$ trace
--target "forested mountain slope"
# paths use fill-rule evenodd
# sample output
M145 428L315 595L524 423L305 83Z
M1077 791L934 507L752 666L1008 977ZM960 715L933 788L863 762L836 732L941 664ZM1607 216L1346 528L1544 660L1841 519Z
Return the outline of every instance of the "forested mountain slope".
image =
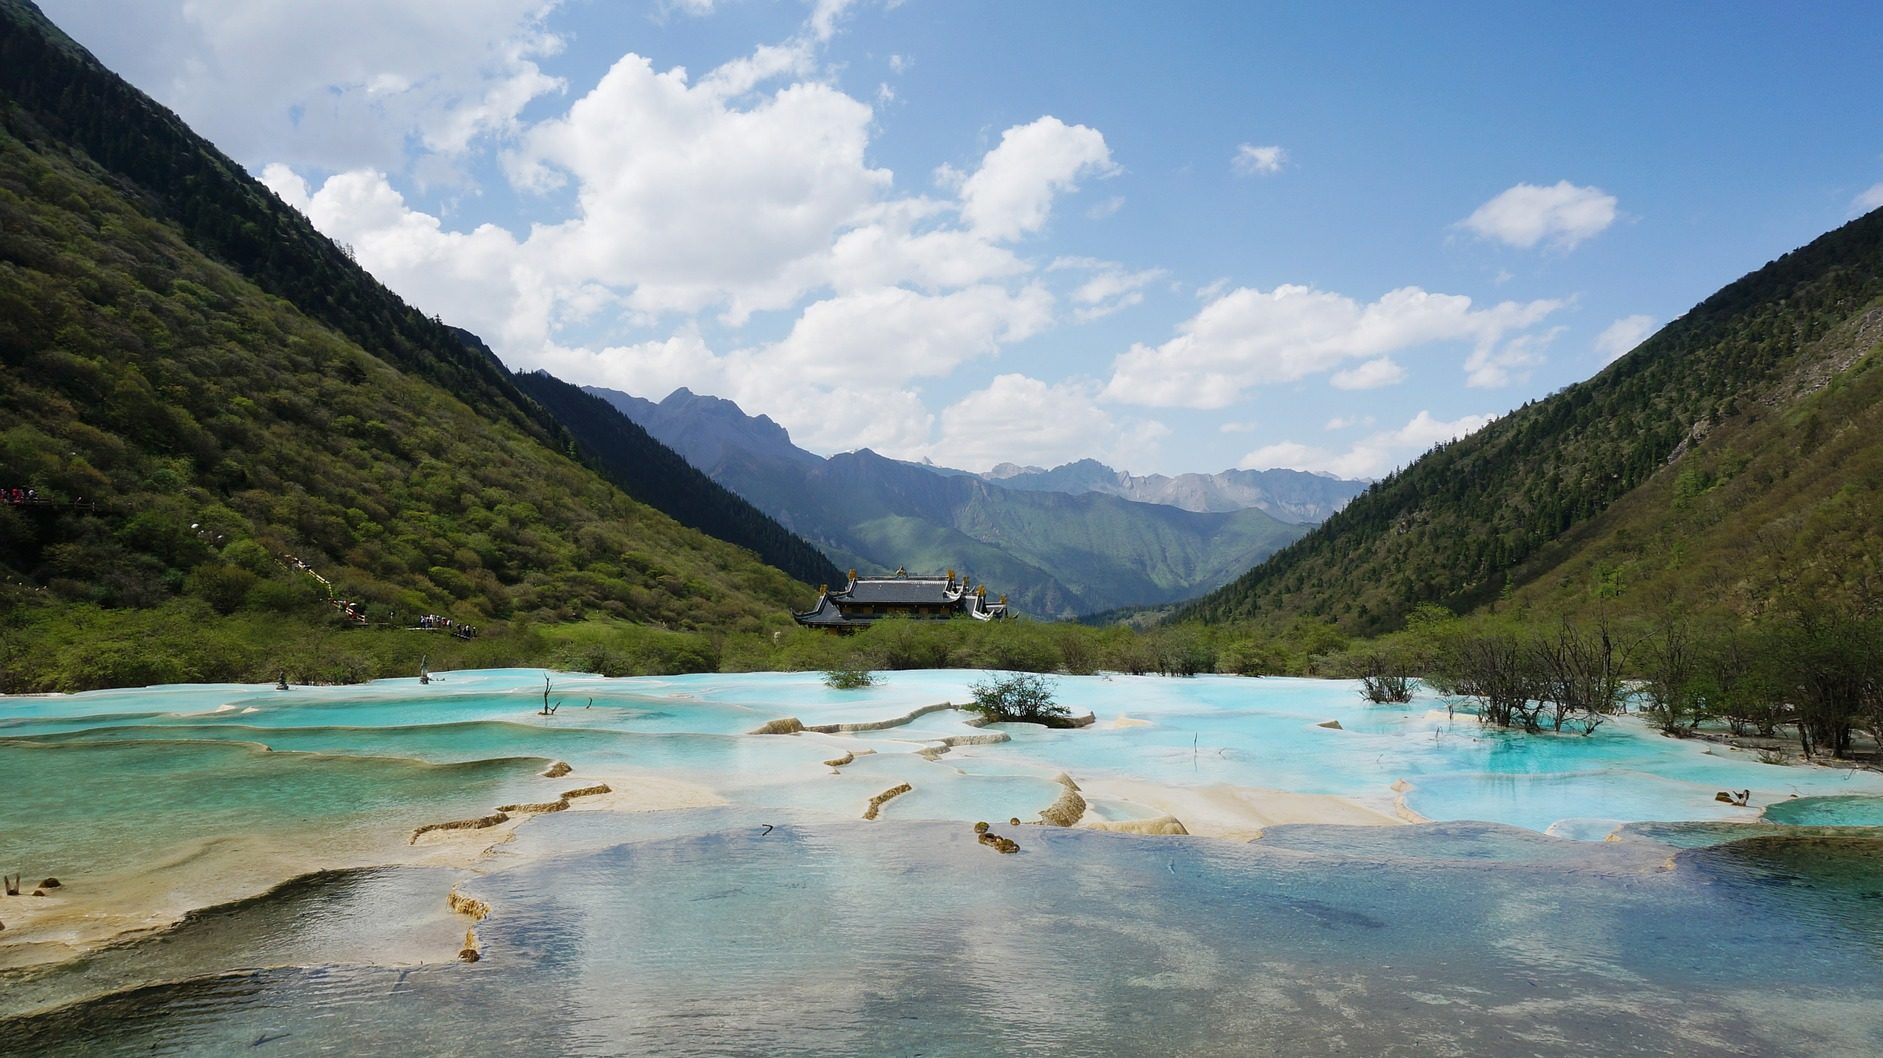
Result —
M1440 447L1373 487L1312 533L1227 586L1179 612L1211 621L1312 615L1333 619L1357 632L1394 628L1410 608L1425 601L1468 610L1566 563L1568 552L1543 553L1559 539L1566 550L1585 538L1569 535L1651 480L1677 481L1697 447L1722 468L1763 453L1748 446L1786 445L1804 437L1769 427L1763 432L1741 429L1750 415L1769 423L1820 408L1815 444L1844 435L1845 424L1822 419L1829 395L1800 402L1810 391L1795 380L1838 376L1837 364L1873 348L1872 302L1883 293L1883 211L1874 211L1723 288L1593 378L1508 414L1472 436ZM1842 464L1822 459L1779 474L1801 495L1873 489ZM1840 522L1855 511L1820 513ZM1861 359L1842 372L1867 371ZM1728 531L1717 542L1743 539ZM1731 458L1721 455L1739 437Z
M571 438L495 363L367 278L289 210L255 244L270 246L260 272L283 278L274 292L192 242L202 236L179 216L187 208L208 217L274 216L271 196L175 121L101 70L69 82L61 106L129 108L93 118L57 117L148 151L187 153L186 204L95 163L13 93L22 61L45 69L89 59L66 40L44 36L35 11L8 0L0 10L0 489L34 488L41 504L0 503L0 686L42 686L49 644L78 627L137 626L130 612L175 611L182 629L210 625L220 615L316 624L334 619L319 582L284 561L296 556L380 624L436 611L475 624L608 617L675 628L754 628L788 622L787 607L808 602L807 589L743 549L699 533L632 499L564 450ZM121 656L91 648L92 684L218 678L253 670L238 642L183 655L160 643L126 643ZM317 288L332 293L304 313L296 300ZM209 187L233 188L237 200L221 210Z
M1701 422L1678 459L1598 516L1553 542L1517 571L1513 603L1555 613L1605 608L1648 613L1671 606L1683 612L1721 611L1752 618L1799 609L1864 616L1883 613L1883 369L1883 298L1877 299L1803 352L1792 372L1717 421Z
M401 370L439 385L485 415L502 419L560 450L570 441L560 420L522 393L507 370L481 342L466 345L460 331L420 314L383 287L307 221L166 110L96 63L27 3L0 0L0 91L16 118L9 126L28 145L78 149L139 210L172 224L192 246ZM623 474L623 457L604 467L585 449L589 461L629 494L696 528L745 547L803 579L815 582L821 574L811 549L756 511L675 460L649 452L634 454L635 472Z

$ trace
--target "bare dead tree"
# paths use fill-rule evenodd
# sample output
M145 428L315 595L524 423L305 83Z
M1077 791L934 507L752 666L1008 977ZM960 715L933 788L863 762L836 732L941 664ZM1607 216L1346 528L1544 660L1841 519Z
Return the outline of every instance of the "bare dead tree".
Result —
M1610 715L1617 711L1622 697L1622 679L1619 655L1606 617L1600 617L1592 629L1579 628L1565 617L1554 635L1537 639L1531 647L1542 683L1540 695L1550 716L1553 731L1561 732L1567 722L1581 720L1584 735L1591 734Z

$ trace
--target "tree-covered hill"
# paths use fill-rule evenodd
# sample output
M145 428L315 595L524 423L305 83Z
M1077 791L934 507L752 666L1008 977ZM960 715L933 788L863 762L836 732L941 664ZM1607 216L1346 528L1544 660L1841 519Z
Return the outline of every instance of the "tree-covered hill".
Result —
M1883 298L1877 299L1803 351L1791 372L1729 414L1700 424L1678 459L1599 515L1543 548L1517 572L1513 604L1552 614L1614 609L1632 612L1719 610L1740 617L1762 618L1801 610L1873 617L1883 614L1883 369Z
M1657 477L1669 489L1688 469L1715 477L1744 458L1779 457L1763 448L1803 440L1781 429L1746 432L1748 418L1788 421L1836 403L1795 382L1813 377L1827 383L1865 371L1876 337L1871 305L1883 292L1883 210L1833 231L1724 288L1593 378L1508 414L1470 437L1440 447L1373 487L1312 533L1178 615L1214 621L1314 616L1332 619L1354 632L1376 632L1394 627L1419 603L1438 603L1462 612L1558 567L1575 540L1575 532ZM1866 494L1874 487L1850 463L1822 459L1790 465L1782 476L1795 495ZM1793 511L1791 516L1828 518L1841 526L1869 507L1852 501L1833 511ZM1848 436L1845 421L1826 420L1820 410L1813 446ZM1746 537L1729 528L1713 539L1719 547ZM1720 466L1703 471L1691 459L1700 452ZM1854 384L1844 400L1859 400Z
M25 2L0 0L0 94L9 104L11 130L30 147L76 151L139 210L172 224L188 243L394 366L439 385L488 416L504 419L559 450L572 440L558 416L524 394L488 347L406 305L350 259L346 252L166 110L105 69ZM605 466L585 447L590 464L635 498L667 512L685 524L752 550L796 576L814 582L822 576L809 546L672 457L638 450L630 461L621 453Z
M404 624L428 612L485 627L595 618L677 629L750 630L789 625L788 608L808 601L808 589L746 550L686 527L632 498L577 458L584 453L549 412L522 394L499 363L385 291L239 169L47 28L31 6L0 0L0 490L0 689L253 676L263 662L237 637L217 637L223 623L329 628L338 618L316 573L376 624ZM118 142L115 169L63 136ZM194 645L133 640L160 625ZM13 503L12 488L33 489L40 503ZM209 230L228 224L245 234L222 241Z

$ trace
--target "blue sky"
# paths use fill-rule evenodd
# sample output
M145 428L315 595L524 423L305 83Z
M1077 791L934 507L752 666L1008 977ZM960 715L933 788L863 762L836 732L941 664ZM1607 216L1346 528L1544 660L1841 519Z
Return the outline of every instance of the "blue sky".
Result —
M1873 4L1173 4L704 0L635 4L580 0L339 0L317 5L281 0L41 0L46 12L107 63L178 112L297 206L407 300L483 335L510 364L658 398L678 385L729 397L786 425L801 444L826 453L860 447L979 470L1001 461L1048 465L1089 455L1141 474L1277 465L1372 477L1497 414L1585 377L1723 284L1883 201L1883 96L1873 80L1883 9Z

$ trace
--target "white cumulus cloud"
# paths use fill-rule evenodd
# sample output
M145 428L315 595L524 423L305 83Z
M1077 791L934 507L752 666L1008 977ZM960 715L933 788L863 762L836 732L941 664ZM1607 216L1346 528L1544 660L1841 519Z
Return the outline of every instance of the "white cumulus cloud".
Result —
M1654 317L1642 314L1636 314L1620 318L1613 322L1596 337L1594 344L1596 352L1601 356L1604 364L1612 363L1636 347L1655 331L1657 323Z
M1618 198L1592 186L1581 188L1565 180L1549 186L1518 183L1477 208L1461 225L1479 235L1518 248L1531 248L1546 240L1554 247L1566 251L1609 227L1617 217Z
M1242 469L1269 469L1281 467L1331 474L1346 478L1378 478L1406 464L1435 445L1465 436L1483 427L1495 418L1490 415L1467 415L1451 421L1438 420L1427 411L1422 410L1402 427L1369 435L1342 452L1296 442L1280 442L1259 448L1247 454L1238 464Z
M1532 369L1544 363L1546 350L1563 331L1561 326L1542 331L1517 335L1500 344L1481 344L1465 361L1466 385L1473 388L1498 388L1527 380Z
M563 42L542 27L554 0L329 0L320 4L257 0L193 0L187 3L89 3L78 0L47 0L48 15L94 49L105 63L179 113L223 150L238 158L272 161L327 171L360 167L403 172L414 152L454 157L484 137L508 135L528 102L561 89L563 82L542 72L537 62L560 51Z
M1329 380L1331 385L1338 389L1359 390L1378 388L1394 384L1404 380L1408 376L1403 367L1388 357L1381 357L1361 364L1351 369L1335 373Z
M1050 115L1004 131L1000 144L986 154L978 168L961 183L961 215L971 229L993 240L1010 240L1038 230L1046 224L1056 194L1076 189L1082 177L1111 175L1117 170L1101 132L1083 125L1069 125Z
M1138 343L1116 358L1105 395L1108 400L1156 406L1222 408L1237 402L1253 387L1296 380L1337 369L1350 360L1376 360L1395 352L1443 342L1470 342L1476 351L1494 350L1506 335L1532 326L1562 306L1560 301L1505 302L1477 309L1468 296L1431 293L1413 286L1391 291L1367 305L1346 296L1301 285L1285 285L1268 292L1244 287L1218 295L1178 328L1179 334L1157 346ZM1389 372L1383 365L1355 378L1382 377Z
M507 163L517 185L546 191L574 181L579 214L562 223L537 227L530 239L546 265L572 280L578 277L629 290L629 305L645 313L695 312L720 303L735 320L757 310L787 307L822 280L821 260L839 233L889 190L891 173L866 164L871 108L824 84L795 82L747 102L744 94L760 80L796 71L792 56L761 51L728 74L723 67L691 86L683 69L658 72L642 56L626 55L565 116L535 126Z
M946 465L981 471L1024 452L1027 460L1044 466L1095 457L1113 465L1142 466L1158 441L1170 432L1160 423L1142 419L1121 421L1098 403L1098 384L1080 380L1050 383L1018 373L1004 373L944 411L939 418L941 437L925 454Z

